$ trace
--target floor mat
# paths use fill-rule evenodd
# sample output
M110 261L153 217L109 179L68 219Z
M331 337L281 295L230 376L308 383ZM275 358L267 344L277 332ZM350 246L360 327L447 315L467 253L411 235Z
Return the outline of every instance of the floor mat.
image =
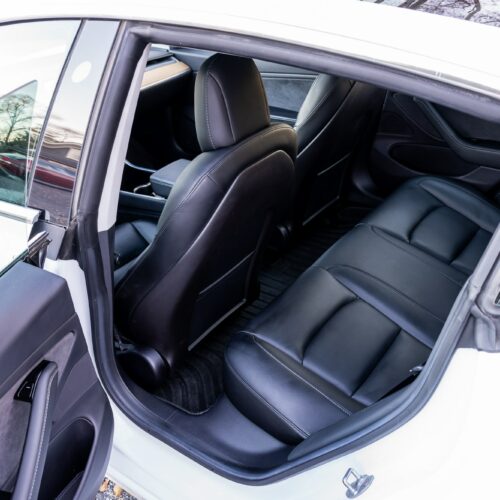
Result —
M292 248L278 258L267 258L260 275L261 291L259 298L225 321L205 339L190 353L182 367L166 381L164 385L156 392L156 396L185 411L194 414L199 414L209 409L223 391L223 362L225 347L231 335L243 329L245 325L293 283L301 273L305 270L334 243L368 213L368 209L359 207L347 207L339 210L334 216L313 223L305 229L301 238Z

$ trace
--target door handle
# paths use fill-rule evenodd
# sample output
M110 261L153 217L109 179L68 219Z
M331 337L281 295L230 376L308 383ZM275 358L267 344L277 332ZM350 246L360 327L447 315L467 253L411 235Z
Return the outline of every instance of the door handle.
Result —
M456 133L433 105L427 101L416 98L414 100L429 121L439 133L443 139L454 152L465 161L496 168L500 168L500 149L475 144L461 138Z
M23 452L11 500L30 500L38 497L49 441L56 398L58 368L55 362L43 362L29 374L16 393L16 398L32 403Z

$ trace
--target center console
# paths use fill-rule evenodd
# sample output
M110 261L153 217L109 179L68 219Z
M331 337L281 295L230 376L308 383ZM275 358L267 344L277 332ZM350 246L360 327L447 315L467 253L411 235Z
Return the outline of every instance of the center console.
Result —
M146 218L158 219L162 211L169 194L176 180L191 161L184 159L179 159L157 170L152 169L136 165L126 161L119 201L119 211L120 219L127 220L147 217Z

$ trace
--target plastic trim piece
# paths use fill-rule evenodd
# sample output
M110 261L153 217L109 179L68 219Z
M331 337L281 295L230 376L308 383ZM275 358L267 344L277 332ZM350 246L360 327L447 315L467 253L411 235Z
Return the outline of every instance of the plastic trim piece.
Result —
M431 123L448 145L459 157L468 162L493 167L500 168L500 150L495 148L487 147L474 144L459 137L447 122L430 102L415 98L414 100Z
M58 369L54 362L49 362L44 367L38 377L35 390L32 396L31 411L26 439L18 475L11 500L30 500L38 496L45 460L48 448L53 413L55 407Z

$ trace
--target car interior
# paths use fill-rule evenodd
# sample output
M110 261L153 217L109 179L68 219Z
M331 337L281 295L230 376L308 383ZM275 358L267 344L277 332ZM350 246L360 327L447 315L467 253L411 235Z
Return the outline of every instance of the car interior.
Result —
M248 472L272 470L307 452L312 437L337 435L408 388L422 371L458 295L472 273L500 221L500 126L431 102L361 82L275 63L185 47L151 46L134 118L121 187L114 239L114 309L116 358L123 378L134 396L160 416L177 437L210 458Z

